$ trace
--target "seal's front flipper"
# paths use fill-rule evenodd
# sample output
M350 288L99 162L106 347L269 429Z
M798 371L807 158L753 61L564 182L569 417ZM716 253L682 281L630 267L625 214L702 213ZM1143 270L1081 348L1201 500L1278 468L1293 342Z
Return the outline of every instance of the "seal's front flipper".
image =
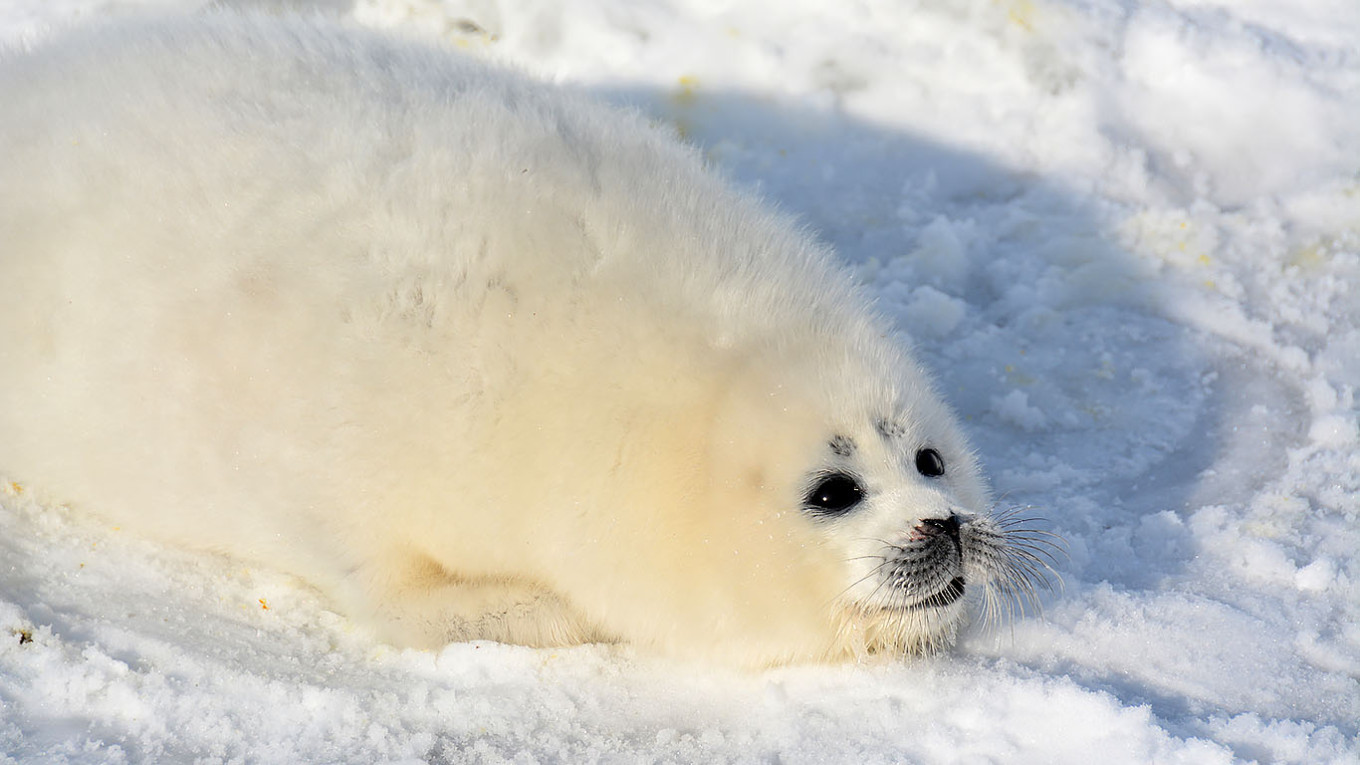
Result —
M370 614L384 639L400 647L437 648L451 642L486 640L537 647L556 647L591 642L614 642L561 597L546 588L514 578L458 576L422 554L411 553L401 556L389 555L356 571L363 601L353 612Z

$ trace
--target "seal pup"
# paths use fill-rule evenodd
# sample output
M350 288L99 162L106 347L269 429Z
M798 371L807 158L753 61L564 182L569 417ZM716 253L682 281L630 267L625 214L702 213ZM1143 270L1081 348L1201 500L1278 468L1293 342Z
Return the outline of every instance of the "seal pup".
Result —
M264 563L305 577L387 641L406 647L482 638L539 646L616 639L658 652L756 665L930 649L952 641L974 590L1006 603L1042 581L1043 538L1016 518L997 520L975 459L946 404L828 251L790 220L708 172L696 152L638 118L436 48L320 21L221 13L125 18L72 29L0 63L0 470L52 497L148 535Z

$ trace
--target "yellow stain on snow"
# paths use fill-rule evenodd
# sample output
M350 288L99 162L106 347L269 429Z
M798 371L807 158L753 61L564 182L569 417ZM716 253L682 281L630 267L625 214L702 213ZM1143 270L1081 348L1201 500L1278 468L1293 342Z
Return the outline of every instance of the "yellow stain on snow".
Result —
M1003 367L1009 383L1018 387L1029 386L1034 384L1038 381L1033 377L1021 371L1018 371L1013 365L1007 364Z
M1029 0L1011 0L1003 2L1002 0L993 0L994 4L1002 5L1006 12L1007 20L1027 32L1033 32L1036 9L1033 3Z
M1316 242L1293 251L1289 259L1289 265L1295 266L1305 270L1316 268L1322 265L1327 259L1327 242Z
M269 606L265 598L259 598L258 601L263 611L264 610L269 610Z
M21 495L24 491L24 487L20 484L16 482L7 482L5 489L6 493L13 496Z
M698 78L692 75L681 75L677 81L678 88L672 99L679 105L684 106L691 105L697 97L696 90L699 84Z
M1146 212L1131 216L1125 221L1124 232L1136 240L1136 248L1165 262L1173 267L1181 269L1211 265L1212 261L1201 233L1193 221L1174 215L1161 215Z
M693 106L697 99L697 89L699 85L699 79L692 75L682 75L677 80L677 89L671 94L671 101L682 110ZM676 131L678 138L683 141L688 140L692 131L690 125L686 119L677 115L672 118L671 123Z

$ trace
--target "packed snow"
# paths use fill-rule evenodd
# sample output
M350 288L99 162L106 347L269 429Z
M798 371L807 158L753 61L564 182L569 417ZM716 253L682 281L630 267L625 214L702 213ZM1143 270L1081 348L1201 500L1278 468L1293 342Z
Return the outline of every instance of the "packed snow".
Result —
M745 761L778 762L1360 762L1360 241L1360 4L1350 0L976 0L818 3L811 0L352 0L219 2L327 14L447 44L647 113L699 147L729 177L797 215L837 250L936 374L982 456L1002 506L1029 507L1067 540L1060 587L1002 629L968 631L953 652L935 657L745 672L652 659L615 645L547 651L485 643L455 644L437 652L393 650L354 627L302 581L207 554L165 547L38 500L22 483L0 482L0 762ZM56 25L145 5L206 7L205 1L9 0L0 6L0 44L33 46Z

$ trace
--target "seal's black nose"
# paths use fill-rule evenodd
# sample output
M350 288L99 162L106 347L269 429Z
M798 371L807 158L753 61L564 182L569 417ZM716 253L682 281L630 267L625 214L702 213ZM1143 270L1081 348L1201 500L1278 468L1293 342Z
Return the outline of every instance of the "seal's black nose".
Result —
M963 546L960 537L960 519L956 514L952 514L946 518L940 519L931 518L922 519L916 528L916 532L923 538L932 539L939 539L944 538L949 540L960 561L962 561L964 554Z
M948 517L943 519L930 518L921 520L917 528L918 532L926 536L939 536L946 535L957 541L959 534L960 524L958 516L952 514Z

